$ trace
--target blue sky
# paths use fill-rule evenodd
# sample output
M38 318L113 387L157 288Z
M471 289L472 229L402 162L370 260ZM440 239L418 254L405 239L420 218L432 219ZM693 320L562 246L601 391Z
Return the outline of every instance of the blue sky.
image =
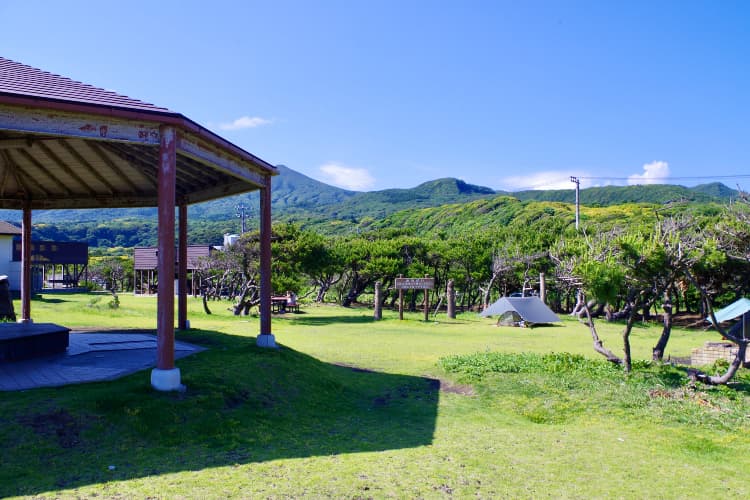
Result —
M717 180L747 189L750 177L750 2L738 1L434 1L209 1L109 2L0 0L0 56L176 110L273 164L283 164L324 182L359 191L410 186L441 177L454 177L496 189L571 188L570 175L581 177L582 186L660 182L690 185Z

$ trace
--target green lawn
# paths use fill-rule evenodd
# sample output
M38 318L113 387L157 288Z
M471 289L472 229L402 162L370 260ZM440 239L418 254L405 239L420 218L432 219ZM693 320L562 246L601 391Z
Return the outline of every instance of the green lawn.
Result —
M211 303L214 314L205 316L199 300L189 300L192 331L177 336L210 349L179 361L187 392L163 394L150 390L148 370L113 382L2 394L0 405L0 497L19 496L50 498L105 497L129 498L324 497L348 498L481 497L653 497L664 498L742 496L750 493L744 476L750 412L750 384L744 373L734 388L687 388L678 368L643 368L634 375L587 376L586 369L600 366L586 327L566 318L561 326L526 329L503 328L469 313L452 322L443 315L426 324L417 313L400 322L396 314L386 313L384 321L373 323L371 310L321 306L304 306L301 313L275 318L272 326L281 350L257 349L258 317L233 317L226 303ZM32 316L36 322L54 321L71 327L154 328L156 299L122 295L120 309L109 309L109 295L49 295L32 302ZM479 353L474 362L496 352L514 354L572 353L587 356L583 372L525 369L476 373L443 370L437 362L447 356ZM684 357L714 334L677 329L667 351L674 357ZM660 328L638 325L632 336L634 358L647 360ZM619 352L620 325L598 324L606 345Z

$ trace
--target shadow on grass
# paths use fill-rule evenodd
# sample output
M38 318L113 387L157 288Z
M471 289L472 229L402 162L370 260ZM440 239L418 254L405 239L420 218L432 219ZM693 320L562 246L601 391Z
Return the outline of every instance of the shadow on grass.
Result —
M70 302L70 300L62 299L58 297L50 298L49 298L42 296L38 296L34 298L34 302L39 302L51 304L58 304L63 303Z
M373 316L345 316L347 315L337 316L314 317L310 316L293 316L283 316L283 319L287 319L294 322L296 324L314 326L320 326L332 324L358 324L373 323L374 321Z
M101 483L228 465L284 459L418 447L433 443L440 383L434 379L374 372L329 364L292 349L267 350L256 347L254 338L233 336L211 331L193 331L179 335L181 340L210 346L210 350L178 361L187 390L182 393L158 393L150 388L148 372L140 372L117 381L4 394L0 406L0 461L0 496L31 495Z

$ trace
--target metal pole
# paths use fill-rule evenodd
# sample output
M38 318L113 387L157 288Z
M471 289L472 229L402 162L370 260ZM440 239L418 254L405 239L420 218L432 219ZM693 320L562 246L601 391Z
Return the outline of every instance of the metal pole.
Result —
M236 207L236 213L237 217L241 219L241 234L244 234L246 231L246 211L249 207L245 205L245 204L241 202Z
M571 176L570 181L576 184L575 191L575 227L577 231L579 229L580 209L580 198L579 194L580 188L580 181L577 177Z

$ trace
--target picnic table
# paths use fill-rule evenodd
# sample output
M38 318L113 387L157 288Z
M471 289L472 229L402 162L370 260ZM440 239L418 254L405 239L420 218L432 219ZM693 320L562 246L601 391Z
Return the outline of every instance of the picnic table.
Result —
M286 296L271 296L271 307L272 313L279 313L286 312L287 298Z
M288 296L271 296L271 309L272 313L284 313L288 310L295 312L299 312L299 305L296 300L292 301L292 299Z

